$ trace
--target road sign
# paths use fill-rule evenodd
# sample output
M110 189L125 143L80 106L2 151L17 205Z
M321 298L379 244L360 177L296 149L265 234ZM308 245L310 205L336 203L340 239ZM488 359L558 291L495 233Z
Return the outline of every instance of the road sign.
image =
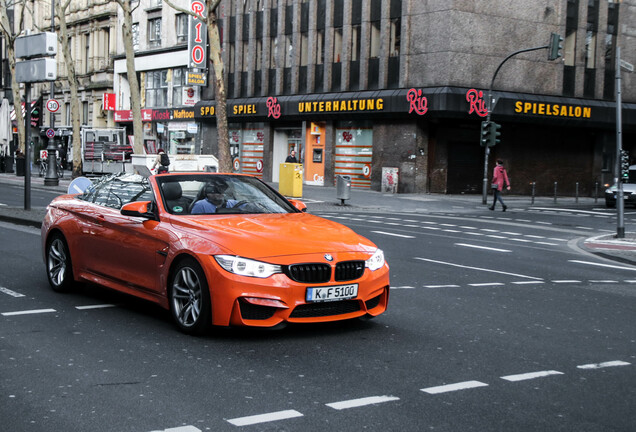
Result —
M58 101L54 99L51 99L46 102L46 106L47 110L53 113L58 111L60 107L60 105Z
M48 128L46 132L46 136L49 138L54 138L55 134L55 130L51 128Z

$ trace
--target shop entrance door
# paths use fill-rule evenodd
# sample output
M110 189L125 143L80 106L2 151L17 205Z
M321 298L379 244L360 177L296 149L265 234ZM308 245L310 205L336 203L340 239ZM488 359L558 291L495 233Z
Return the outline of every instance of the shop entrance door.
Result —
M280 164L285 162L286 157L289 155L291 150L296 150L296 157L301 164L303 162L302 129L300 128L286 128L284 129L277 129L274 131L272 179L273 182L279 182L279 176Z
M482 192L483 176L483 164L484 148L475 144L474 142L450 142L449 146L448 169L447 192L451 194L470 194Z

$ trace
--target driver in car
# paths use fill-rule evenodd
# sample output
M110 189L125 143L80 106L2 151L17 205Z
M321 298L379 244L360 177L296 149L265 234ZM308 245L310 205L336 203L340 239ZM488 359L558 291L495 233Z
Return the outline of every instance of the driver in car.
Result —
M191 210L191 214L209 214L216 213L217 208L232 208L239 202L233 199L225 199L224 190L220 185L207 184L205 187L205 197L195 203Z

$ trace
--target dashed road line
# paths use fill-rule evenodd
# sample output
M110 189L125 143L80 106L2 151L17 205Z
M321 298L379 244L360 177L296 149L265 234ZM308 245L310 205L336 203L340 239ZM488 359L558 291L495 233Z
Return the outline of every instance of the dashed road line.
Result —
M456 246L459 246L473 248L484 250L488 250L491 251L508 253L512 252L511 250L495 248L476 245L467 244L463 243L455 243Z
M282 411L250 416L226 420L230 423L236 426L245 426L269 422L288 419L295 418L304 416L303 414L295 410L286 410Z
M406 235L394 233L387 232L381 231L372 231L373 233L391 236L403 238L407 238L412 239L416 237L414 236Z
M26 310L22 311L6 312L1 314L1 315L6 316L12 316L27 315L31 314L52 313L57 311L54 309L39 309L35 310Z
M20 297L24 297L25 295L14 291L4 287L0 287L0 292L9 295L13 297L19 298Z
M564 373L559 371L551 370L546 371L542 371L512 375L503 376L499 378L512 382L516 382L520 381L533 379L540 378L553 375L561 375Z
M92 305L78 306L74 307L78 310L87 310L96 309L107 308L116 307L116 305L114 304L98 304L96 305Z
M478 381L466 381L457 383L445 385L419 389L423 392L431 394L437 394L455 391L468 389L488 386L488 384Z
M414 257L414 259L433 263L446 265L468 269L487 272L509 275L524 278L538 280L542 280L542 278L518 274L507 272L477 267L469 266L447 262L418 257Z
M621 361L608 361L608 362L589 364L581 365L577 366L577 368L582 369L598 369L610 367L625 366L631 365L632 364L627 362Z
M370 405L400 400L400 398L392 396L371 396L373 397L368 397L344 401L329 403L325 405L329 407L337 410L341 410L360 407Z

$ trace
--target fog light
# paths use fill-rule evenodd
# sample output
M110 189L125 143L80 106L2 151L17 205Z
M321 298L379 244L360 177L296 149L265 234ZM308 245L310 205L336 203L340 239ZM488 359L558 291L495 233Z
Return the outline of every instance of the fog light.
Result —
M281 301L272 299L257 298L249 297L244 297L243 299L248 302L255 305L264 306L274 307L279 308L286 309L290 308L286 304Z

